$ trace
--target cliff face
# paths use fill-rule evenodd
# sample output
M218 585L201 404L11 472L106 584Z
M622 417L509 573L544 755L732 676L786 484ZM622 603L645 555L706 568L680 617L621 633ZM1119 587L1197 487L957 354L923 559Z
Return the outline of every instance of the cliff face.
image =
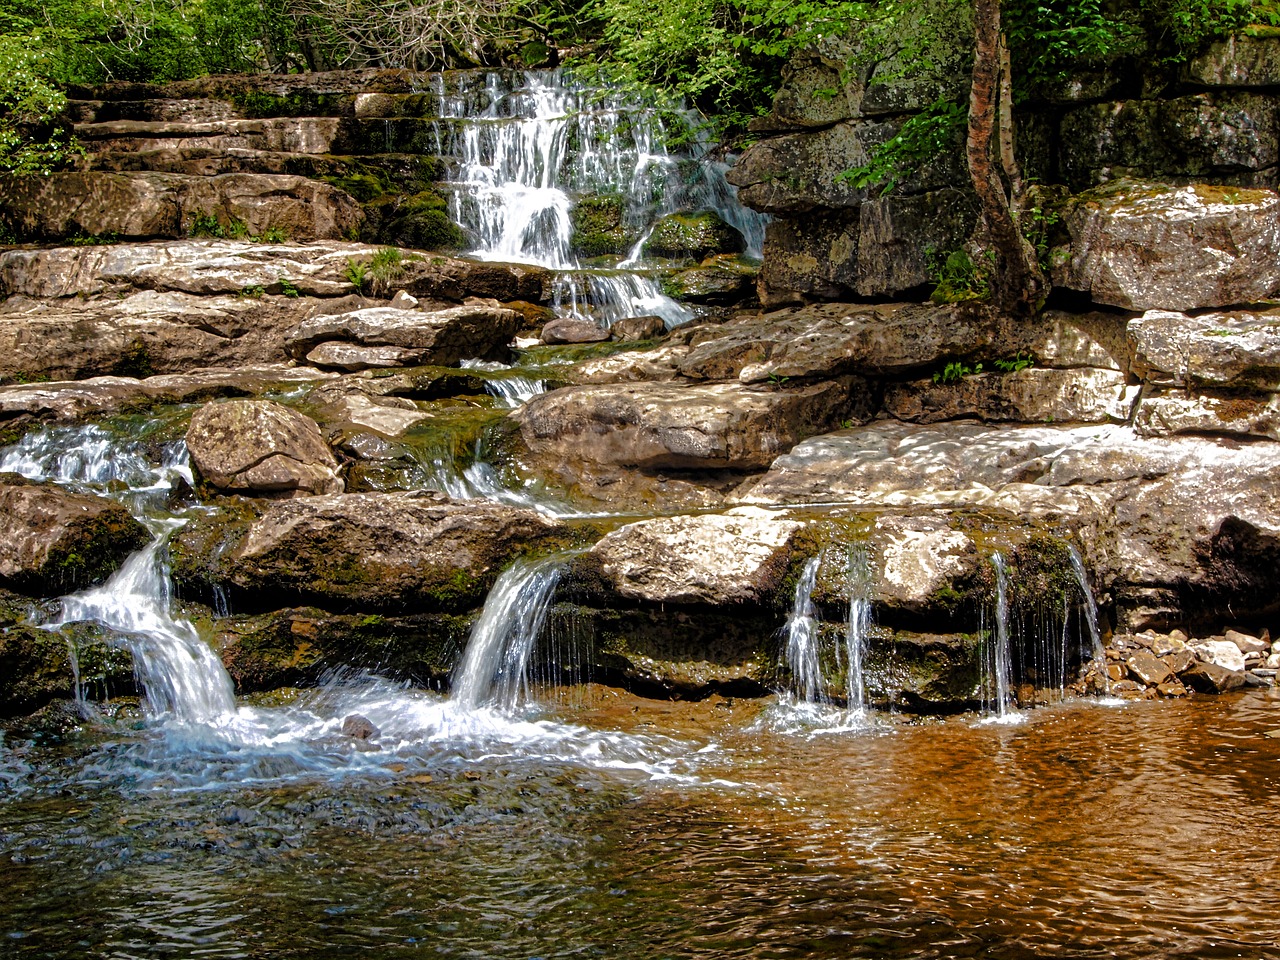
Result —
M775 216L767 234L760 292L765 304L892 297L915 291L936 279L929 260L963 245L974 225L976 204L970 190L959 133L952 146L918 169L906 171L894 188L883 195L883 186L858 187L841 173L861 165L906 122L940 97L958 98L967 86L968 64L961 58L940 65L927 81L900 77L898 63L849 68L854 51L846 42L831 41L794 59L775 99L773 113L755 124L761 139L745 151L732 175L744 203ZM1239 37L1219 42L1180 68L1123 64L1030 91L1016 117L1019 157L1030 180L1079 192L1125 177L1174 184L1204 183L1227 187L1276 187L1280 173L1280 39ZM1057 283L1088 293L1089 289L1060 276Z

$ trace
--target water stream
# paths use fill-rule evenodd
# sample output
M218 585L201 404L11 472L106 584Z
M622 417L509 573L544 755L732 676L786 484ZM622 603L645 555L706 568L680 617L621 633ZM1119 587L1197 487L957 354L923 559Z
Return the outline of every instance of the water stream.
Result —
M605 327L626 316L658 316L670 328L693 319L695 312L664 294L659 277L647 267L642 250L658 218L678 210L713 211L742 234L748 255L759 257L766 218L742 207L724 176L725 165L708 159L709 147L693 114L659 109L632 94L583 85L559 70L519 74L487 73L449 83L441 76L434 91L440 100L442 121L436 125L437 153L450 161L450 213L472 240L471 255L480 259L532 263L557 271L554 305L560 315L591 319ZM572 210L582 197L605 198L620 205L622 225L638 237L628 254L612 267L585 267L574 252ZM677 136L688 145L672 152L667 143Z

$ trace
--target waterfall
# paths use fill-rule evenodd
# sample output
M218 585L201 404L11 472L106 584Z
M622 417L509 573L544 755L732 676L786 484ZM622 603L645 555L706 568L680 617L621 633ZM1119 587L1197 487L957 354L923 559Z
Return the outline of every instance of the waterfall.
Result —
M662 112L629 93L586 87L557 71L513 75L490 73L458 81L457 89L448 89L443 76L436 81L442 120L435 125L438 153L451 162L450 213L472 239L471 255L480 259L533 263L558 271L554 301L561 315L589 318L605 327L626 316L660 316L669 328L690 321L696 314L664 294L657 276L584 269L574 254L572 213L576 199L585 195L617 197L623 224L640 237L623 265L633 268L655 220L679 209L713 210L743 234L749 255L759 256L766 218L742 207L724 176L725 165L708 161L709 144L699 137L695 117L674 111ZM675 134L692 145L673 155L666 144Z
M455 674L452 701L467 711L492 706L508 713L516 708L528 689L527 664L545 623L563 568L563 557L554 557L538 561L519 561L501 574L488 594L479 618L473 626L464 656Z
M1073 543L1068 545L1073 570L1082 599L1084 618L1090 640L1090 653L1094 667L1101 682L1103 691L1110 691L1110 680L1107 670L1106 656L1101 637L1097 605L1081 554Z
M819 640L818 623L812 597L821 560L819 556L806 561L796 585L792 608L784 627L786 664L791 675L791 692L800 700L806 702L826 702L827 698L820 662L818 646Z
M221 661L189 621L171 616L171 578L161 555L170 534L182 525L182 520L153 521L149 524L156 534L151 543L130 557L104 585L64 597L60 619L46 626L51 631L76 622L96 622L118 636L117 642L132 653L137 679L145 691L148 710L154 717L170 716L183 721L206 723L227 717L235 712L234 686Z
M865 546L850 547L848 561L848 578L849 604L844 648L846 661L846 700L849 710L860 712L865 710L865 686L863 672L863 664L869 643L872 618L872 580L869 562Z
M215 654L189 621L171 616L172 587L163 552L167 539L185 521L161 516L177 480L193 483L184 442L176 441L163 446L159 464L153 462L141 440L116 438L99 426L88 426L37 430L2 452L0 470L19 473L30 479L53 482L120 500L154 534L151 542L129 558L103 585L61 598L61 616L44 627L53 631L75 622L96 622L115 635L112 640L132 653L138 681L145 691L148 709L153 715L203 723L235 712L233 683ZM81 682L76 653L72 649L73 675L79 697Z
M503 375L484 378L486 392L497 400L500 406L512 410L547 390L547 384L545 380L519 375L507 374L515 368L500 362L469 359L461 362L460 369L477 371L483 373L497 373Z
M995 571L996 589L994 639L989 645L984 660L986 672L983 685L985 693L984 698L988 710L999 720L1004 720L1014 714L1010 684L1012 677L1012 657L1010 633L1009 585L1006 565L1003 555L998 552L991 557Z

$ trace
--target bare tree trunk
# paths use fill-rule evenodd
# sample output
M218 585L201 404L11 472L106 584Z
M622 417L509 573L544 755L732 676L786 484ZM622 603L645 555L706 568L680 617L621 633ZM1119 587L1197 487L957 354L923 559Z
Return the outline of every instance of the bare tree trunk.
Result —
M1020 193L1021 178L1013 158L1011 105L1008 101L1010 83L1001 81L1001 53L1002 41L1000 0L974 0L975 51L966 150L972 183L979 202L985 241L993 257L992 299L997 308L1012 315L1027 316L1035 312L1046 294L1046 283L1035 257L1034 249L1022 236L999 170L993 160L993 144L997 131L997 112L1001 115L999 152L1014 165L1009 172Z

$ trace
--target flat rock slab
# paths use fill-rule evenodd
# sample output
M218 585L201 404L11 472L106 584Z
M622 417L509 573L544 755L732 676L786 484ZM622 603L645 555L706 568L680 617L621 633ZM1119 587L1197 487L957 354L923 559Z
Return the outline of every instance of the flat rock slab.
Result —
M738 384L620 384L563 388L531 399L512 415L528 448L535 454L553 454L558 460L648 468L703 468L760 469L804 437L830 428L860 408L858 398L865 390L861 381L847 379L794 387L749 386Z
M149 532L121 505L105 498L71 492L53 485L34 483L11 474L0 474L0 585L36 595L56 595L103 581L133 552L151 540Z
M483 358L507 346L519 327L521 319L516 311L489 304L466 304L458 306L432 310L400 309L392 307L372 307L345 313L316 316L300 324L288 337L288 350L296 357L337 359L349 366L350 356L317 354L317 348L330 344L342 344L362 348L399 348L398 360L404 365L455 365L464 359ZM383 350L375 354L380 364L393 358Z
M1187 310L1248 304L1266 299L1280 289L1280 197L1270 190L1200 186L1174 187L1154 182L1118 180L1072 198L1062 216L1071 237L1070 247L1055 254L1054 284L1089 294L1095 302L1137 310Z
M204 480L223 491L269 495L303 495L341 492L343 485L337 474L338 464L313 419L272 401L234 400L207 404L194 414L185 439L195 468Z
M884 404L886 411L896 418L921 423L933 423L972 417L988 422L1042 423L1104 423L1128 421L1138 397L1138 387L1127 385L1125 375L1116 370L1079 369L1027 369L1006 374L986 373L962 377L954 383L938 383L928 380L891 384L886 390Z
M681 374L692 379L722 380L734 378L746 383L758 383L780 378L831 376L847 373L866 375L897 375L934 366L945 360L990 354L1011 342L1011 333L985 311L965 306L921 304L869 307L846 304L821 304L753 316L746 315L725 326L703 328L677 367Z
M259 600L277 601L284 597L305 597L330 609L402 609L411 611L467 609L480 604L500 570L519 553L561 531L560 525L534 512L484 501L454 502L433 493L361 493L304 498L278 502L252 524L215 573L226 584Z
M222 397L240 397L258 394L283 386L295 387L332 378L337 375L304 368L262 366L239 369L206 369L184 374L162 375L141 379L129 377L98 377L85 380L4 385L0 386L0 417L28 416L41 420L73 421L90 415L157 403L187 403Z
M304 301L281 297L196 296L188 293L144 291L120 298L108 296L37 301L16 295L0 306L0 375L21 379L78 379L115 374L182 374L195 368L285 362L284 337L306 309Z
M620 597L652 603L711 604L760 604L771 600L780 588L788 567L791 541L802 528L800 523L747 512L735 515L704 515L661 518L630 524L604 536L587 554L587 559L598 566L602 578Z
M1163 385L1225 387L1271 392L1280 390L1280 312L1233 311L1229 313L1211 313L1192 316L1179 312L1163 310L1151 310L1128 323L1127 334L1131 346L1133 372L1147 381Z
M345 192L322 182L298 176L238 173L209 177L153 172L80 171L8 180L2 189L9 226L23 236L45 240L58 240L78 234L95 235L113 234L134 239L185 237L195 217L212 215L245 223L251 235L277 228L296 241L339 238L358 230L364 216L359 204Z

